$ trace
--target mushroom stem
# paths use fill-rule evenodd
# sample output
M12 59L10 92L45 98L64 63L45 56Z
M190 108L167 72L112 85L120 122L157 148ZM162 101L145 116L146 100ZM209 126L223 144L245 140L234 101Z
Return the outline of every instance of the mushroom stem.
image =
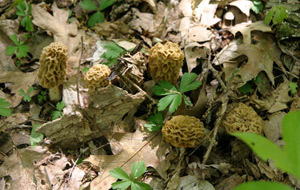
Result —
M59 86L56 86L52 88L49 89L49 97L52 102L57 102L61 99L62 95L62 85L57 85Z

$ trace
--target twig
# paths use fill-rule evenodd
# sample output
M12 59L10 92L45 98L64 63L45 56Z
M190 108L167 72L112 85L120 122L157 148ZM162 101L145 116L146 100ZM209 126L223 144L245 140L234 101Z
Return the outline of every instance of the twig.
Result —
M88 146L87 148L86 148L82 151L80 153L78 157L74 163L73 164L71 171L70 171L67 183L69 183L70 180L72 176L72 173L75 167L76 167L76 163L77 163L81 155L86 152L89 148Z
M76 87L77 93L77 99L80 109L81 107L79 92L79 79L80 75L81 63L84 47L83 46L83 36L81 36L81 53L79 61L78 69L77 74L77 83Z
M45 171L48 181L50 185L51 190L53 189L53 184L52 184L50 179L49 174L46 167L45 166Z

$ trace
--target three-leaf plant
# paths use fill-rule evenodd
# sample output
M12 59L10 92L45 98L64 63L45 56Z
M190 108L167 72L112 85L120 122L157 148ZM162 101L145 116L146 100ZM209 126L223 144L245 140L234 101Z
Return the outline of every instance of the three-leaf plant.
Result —
M293 111L285 115L282 122L282 138L285 143L285 147L281 148L274 143L268 139L262 136L252 133L233 133L233 135L239 138L245 142L259 157L265 161L272 159L277 167L290 174L291 174L299 180L300 180L300 145L299 141L300 135L300 111ZM250 189L263 190L268 189L277 190L290 190L294 189L286 185L282 184L267 182L254 182L250 183L246 183L234 189L237 190L246 190Z
M112 42L109 43L105 46L106 52L103 53L101 57L106 59L109 62L102 63L107 65L110 66L116 63L118 58L121 54L125 52L125 50L121 47L114 43L110 43Z
M155 110L153 115L150 116L147 121L149 121L143 126L146 127L149 131L153 132L159 130L163 127L164 123L162 114L161 112L156 112L156 110Z
M12 114L12 110L10 108L9 110L10 103L4 99L2 98L0 98L0 115L5 116L10 116Z
M282 5L277 5L279 6L274 6L270 9L265 18L265 20L264 20L267 25L271 25L270 24L272 20L272 26L277 25L275 24L281 23L288 17L287 8Z
M201 82L199 81L194 81L197 76L195 73L184 73L183 77L182 77L179 89L178 89L170 83L166 81L162 81L158 82L158 85L154 86L152 90L153 90L154 94L161 96L165 96L166 97L161 98L158 103L158 111L162 111L165 110L170 104L169 111L171 113L175 112L180 105L181 105L182 99L183 98L184 100L186 105L190 106L192 104L191 103L187 96L184 95L184 93L189 91L194 90L201 86Z
M51 116L52 116L52 120L54 120L60 117L62 117L63 113L62 114L63 109L65 106L66 105L64 101L60 101L62 102L59 102L56 104L56 108L57 110L52 111Z
M96 23L103 23L104 21L104 16L102 12L100 11L102 11L113 4L114 2L114 0L101 0L100 4L99 2L99 7L91 0L83 0L80 4L83 9L93 11L93 12L96 11L90 18L88 21L88 26L93 28Z
M39 95L38 93L38 102L41 103L42 101L46 101L47 99L47 92L45 91L41 91Z
M118 167L110 171L110 174L111 176L122 180L123 181L119 181L112 184L112 187L113 189L126 190L130 185L131 189L132 190L151 190L151 186L145 183L141 182L139 182L140 177L146 172L146 167L144 162L143 161L141 162L137 162L133 163L130 177L122 168Z
M34 88L32 87L30 87L27 92L26 94L25 91L22 89L19 90L19 96L23 96L23 100L26 102L30 102L31 100L31 98L30 93L34 91Z
M29 53L29 47L23 43L25 42L23 41L19 41L17 36L18 35L14 34L10 36L10 39L13 41L16 46L7 46L5 50L5 54L7 55L11 55L16 54L17 59L20 59L27 56L28 51Z
M19 17L23 17L21 21L21 25L29 32L33 31L32 23L32 19L31 12L32 8L31 4L28 5L26 1L24 1L20 3L17 6L16 15L21 16Z

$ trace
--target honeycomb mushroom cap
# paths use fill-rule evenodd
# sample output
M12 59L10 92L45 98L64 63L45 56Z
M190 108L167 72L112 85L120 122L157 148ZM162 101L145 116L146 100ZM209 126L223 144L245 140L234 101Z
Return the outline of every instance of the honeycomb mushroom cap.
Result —
M183 63L184 55L177 43L168 42L164 44L158 43L150 49L149 56L149 71L151 76L156 82L161 81L167 81L174 84L176 83L179 77L180 68L181 68Z
M243 103L234 103L230 105L229 104L228 110L222 122L222 125L228 133L239 132L250 132L258 134L261 134L262 130L262 121L261 117L257 114L253 108Z
M107 65L100 64L96 64L98 65L95 65L91 68L89 70L86 74L84 79L88 88L89 88L89 92L94 92L96 88L106 87L109 83L110 82L106 79L111 73L111 71Z
M179 116L174 116L172 119L167 121L162 129L163 137L164 135L165 140L171 144L176 147L183 147L187 148L190 147L194 147L198 145L203 137L204 137L204 126L202 122L199 119L192 116L178 115Z
M58 42L54 42L44 48L43 49L40 58L40 65L38 73L38 78L41 86L42 86L49 89L62 84L65 79L66 73L66 69L68 57L68 47Z

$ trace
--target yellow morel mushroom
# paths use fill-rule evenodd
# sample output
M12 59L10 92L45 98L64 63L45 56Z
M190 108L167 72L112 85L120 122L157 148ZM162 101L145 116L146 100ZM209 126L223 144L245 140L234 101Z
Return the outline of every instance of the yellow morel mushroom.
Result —
M168 42L164 44L159 43L154 46L150 49L149 56L149 71L151 76L156 82L161 81L167 81L173 84L175 84L177 81L179 77L180 67L181 69L183 63L184 55L178 44L170 42Z
M61 95L62 91L61 86L65 79L66 73L66 69L68 57L68 47L58 42L53 42L48 46L44 48L43 49L40 58L40 65L38 73L38 77L40 85L45 88L49 88L49 96L51 101L58 101L61 99Z
M96 89L97 88L106 87L109 83L110 82L106 79L111 73L111 71L107 65L100 64L96 64L98 65L95 65L91 68L89 70L86 74L84 79L88 88L90 93L94 92Z
M230 105L229 104L229 108L222 122L222 125L228 133L239 132L250 132L258 134L261 134L262 130L262 121L261 117L257 114L253 108L243 103L234 103Z
M204 126L202 122L199 119L192 116L180 115L176 116L175 116L170 120L166 121L166 122L162 129L163 137L164 135L165 140L171 144L176 147L183 147L187 148L191 147L195 147L200 144L201 140L204 136Z

